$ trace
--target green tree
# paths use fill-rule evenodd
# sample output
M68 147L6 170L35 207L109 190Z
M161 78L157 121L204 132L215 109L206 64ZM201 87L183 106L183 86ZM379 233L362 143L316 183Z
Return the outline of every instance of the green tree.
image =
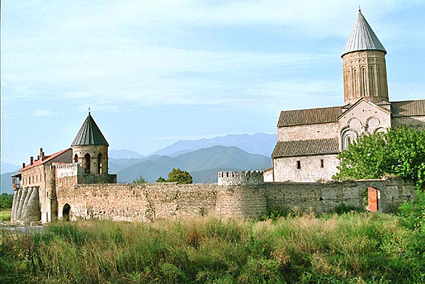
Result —
M0 195L0 209L7 209L12 208L13 199L13 195L11 194L4 193Z
M147 183L147 181L140 175L137 179L132 182L135 184L140 184Z
M158 183L163 182L167 182L167 180L161 176L155 181Z
M338 157L340 161L339 172L333 178L339 180L350 179L358 179L381 178L387 175L394 175L413 180L418 188L423 187L425 180L425 131L421 131L405 127L400 127L388 130L386 133L381 133L361 136L354 142L349 145L348 149L341 152Z
M186 171L182 171L181 169L177 168L178 169L173 168L173 169L168 175L167 181L170 182L176 182L180 184L189 184L193 183L193 180L191 175Z

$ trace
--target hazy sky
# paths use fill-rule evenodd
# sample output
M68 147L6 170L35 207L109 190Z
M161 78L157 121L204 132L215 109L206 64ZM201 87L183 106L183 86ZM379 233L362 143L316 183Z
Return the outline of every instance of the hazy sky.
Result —
M112 149L128 149L147 154L179 140L239 133L276 133L276 125L280 110L343 105L342 64L341 53L356 17L359 3L364 15L387 50L387 65L390 100L425 99L425 1L319 1L315 0L263 1L159 1L107 1L103 0L83 1L31 1L3 0L2 5L2 160L18 164L29 161L29 155L37 156L40 146L49 154L69 147L87 115L87 108L91 107L93 116L106 137Z

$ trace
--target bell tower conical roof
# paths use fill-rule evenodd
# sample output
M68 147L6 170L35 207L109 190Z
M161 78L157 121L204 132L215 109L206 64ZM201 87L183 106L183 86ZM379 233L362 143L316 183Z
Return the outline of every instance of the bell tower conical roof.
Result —
M347 41L343 52L341 56L342 58L345 54L357 51L368 50L375 50L382 51L386 54L387 52L382 44L364 17L360 9L355 23L352 29L349 37Z
M88 115L73 141L71 146L90 145L102 145L109 146L109 145L106 139L97 125L93 118L90 113Z

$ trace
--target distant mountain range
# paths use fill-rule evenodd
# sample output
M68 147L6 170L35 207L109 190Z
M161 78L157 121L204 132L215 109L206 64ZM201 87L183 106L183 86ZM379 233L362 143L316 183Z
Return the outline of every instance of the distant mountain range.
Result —
M1 193L4 193L13 194L12 183L11 176L17 173L17 172L20 168L19 166L9 163L5 162L1 162Z
M108 154L109 158L120 159L126 159L137 158L135 159L143 158L144 156L134 151L130 150L124 150L126 149L118 150L110 149Z
M169 146L152 153L151 155L164 155L173 157L185 153L194 151L202 148L206 148L218 145L230 147L231 146L237 147L249 153L262 155L270 157L275 145L277 141L277 134L272 134L258 133L253 135L245 134L232 134L224 136L207 139L193 140L185 140L179 141Z
M236 147L213 146L213 147L199 149L195 151L179 155L175 157L163 156L155 155L147 158L139 159L110 159L109 172L118 174L118 182L131 182L141 176L149 182L153 182L160 176L167 178L168 173L174 168L179 168L194 174L194 183L213 182L217 181L217 171L240 170L260 170L270 167L271 163L271 159L265 156L256 154L251 154Z
M1 175L1 193L5 193L12 194L14 193L12 187L12 181L11 176L17 173L18 172L8 172L10 173L5 173Z
M109 150L109 173L118 173L118 182L131 182L142 175L148 182L153 182L160 176L167 178L168 173L174 168L179 168L190 172L195 183L212 183L217 182L217 171L234 171L264 169L271 166L271 161L270 156L277 140L277 134L270 134L258 133L253 135L243 134L235 134L207 139L179 141L169 146L157 151L146 157L132 150ZM11 180L11 176L16 173L20 166L2 162L2 192L13 193Z
M1 162L1 171L2 175L4 173L8 173L10 172L19 170L21 168L17 165L15 165L11 163L5 162Z

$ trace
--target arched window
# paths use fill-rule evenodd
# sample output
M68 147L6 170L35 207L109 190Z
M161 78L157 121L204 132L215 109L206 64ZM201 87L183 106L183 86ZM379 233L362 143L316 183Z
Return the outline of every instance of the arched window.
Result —
M362 90L364 97L366 94L366 79L365 68L362 68L361 71L362 84L363 86Z
M84 156L85 158L85 163L84 167L85 171L86 174L90 174L90 156L88 153Z
M76 153L74 157L74 162L77 163L78 163L78 156Z
M353 130L351 129L347 129L343 131L341 135L342 137L342 150L348 150L348 146L355 141L357 137L357 133Z
M370 78L369 76L370 81L369 86L370 84L370 95L373 96L374 96L374 87L375 89L374 82L374 70L372 66L370 69Z
M99 153L98 158L98 173L101 174L103 173L103 164L102 155L103 154Z

